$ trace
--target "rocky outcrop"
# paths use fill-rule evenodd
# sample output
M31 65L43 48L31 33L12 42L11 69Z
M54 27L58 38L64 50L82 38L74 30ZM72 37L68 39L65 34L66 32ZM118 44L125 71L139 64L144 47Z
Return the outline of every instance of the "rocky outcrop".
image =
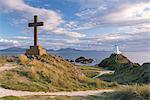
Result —
M89 59L84 57L80 57L76 59L75 60L76 63L88 64L93 62L94 60L90 58Z
M122 65L129 65L129 66L133 64L128 58L121 54L111 54L111 56L110 57L103 60L97 65L100 67L101 67L111 70L115 70Z
M114 74L108 75L102 75L100 78L105 81L114 82L114 81L122 84L126 84L141 83L150 83L150 63L144 63L143 65L137 64L139 63L134 63L129 60L127 60L129 59L121 54L113 54L108 58L104 59L98 66L100 66L104 68L111 69L115 70Z
M99 77L102 80L110 82L117 82L121 84L133 84L137 83L141 84L145 83L143 84L149 84L150 82L150 62L148 63L144 63L143 65L139 65L141 64L131 62L128 58L121 54L111 54L111 56L110 57L103 60L97 65L100 67L102 67L106 69L114 70L115 72L112 74L106 74Z

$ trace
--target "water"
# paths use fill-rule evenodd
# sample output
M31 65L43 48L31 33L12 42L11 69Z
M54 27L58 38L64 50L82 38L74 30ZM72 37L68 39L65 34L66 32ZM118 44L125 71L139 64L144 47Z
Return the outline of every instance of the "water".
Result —
M108 52L100 51L102 52L98 51L100 52L96 51L98 52L88 51L81 51L71 52L67 51L67 52L62 51L64 52L58 51L60 52L56 51L52 51L54 52L48 52L51 54L57 55L63 57L65 59L75 60L77 58L81 56L84 56L85 57L94 59L94 62L91 64L88 65L94 65L99 63L105 58L109 57L112 52ZM150 52L123 52L123 56L124 55L130 60L133 62L135 62L141 64L146 62L150 62ZM24 54L24 52L1 52L0 50L0 55L15 55Z
M79 57L84 56L82 57L90 58L94 60L92 64L87 64L90 66L95 65L99 63L105 58L110 56L111 52L93 52L89 51L91 52L85 51L86 52L78 51L76 52L55 52L51 53L53 52L50 53L54 54L61 56L66 59L74 60Z

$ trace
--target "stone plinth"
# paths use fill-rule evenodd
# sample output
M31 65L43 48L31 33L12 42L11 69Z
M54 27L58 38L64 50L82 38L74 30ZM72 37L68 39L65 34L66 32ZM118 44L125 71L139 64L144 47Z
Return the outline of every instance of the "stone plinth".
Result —
M28 55L40 55L47 54L45 49L42 48L42 46L30 46L30 49L27 49L25 54Z

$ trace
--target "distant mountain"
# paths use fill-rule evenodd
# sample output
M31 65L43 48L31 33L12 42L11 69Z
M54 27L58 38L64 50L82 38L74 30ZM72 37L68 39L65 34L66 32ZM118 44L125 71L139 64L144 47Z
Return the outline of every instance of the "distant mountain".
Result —
M63 49L55 50L51 49L47 49L47 52L52 52L50 51L55 52L111 52L109 51L104 51L103 49L103 51L89 50L81 50L70 48L61 48ZM0 51L7 52L25 52L26 49L24 48L15 47L11 47L9 48L0 50Z
M79 50L70 48L63 48L55 51L60 52L72 52L81 51L83 50Z
M1 50L0 51L3 52L25 52L26 49L24 48L12 47L9 48Z
M50 49L45 50L48 52L51 52L56 50Z
M63 48L55 51L60 52L110 52L112 51L107 51L101 50L103 51L91 50L82 50L70 48Z

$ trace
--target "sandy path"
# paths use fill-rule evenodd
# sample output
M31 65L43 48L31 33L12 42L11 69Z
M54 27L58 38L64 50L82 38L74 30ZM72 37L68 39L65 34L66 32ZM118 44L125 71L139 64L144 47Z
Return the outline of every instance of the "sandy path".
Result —
M104 74L114 73L114 71L105 70L101 71L98 71L101 73L97 75L92 78L93 79L94 79Z
M22 96L37 95L49 95L64 96L85 96L92 95L101 94L105 92L111 92L114 90L110 89L96 90L81 91L78 91L74 92L76 91L72 92L36 92L22 91L15 90L5 89L1 87L0 88L0 97L9 96ZM0 72L7 70L10 70L17 67L15 66L14 66L11 64L6 64L2 67L0 67Z
M17 67L18 66L12 66L14 65L9 63L7 64L3 65L5 66L0 67L0 72L7 70L10 70Z
M37 95L51 95L55 96L53 95L58 96L85 96L92 95L101 94L105 92L112 92L114 91L110 89L100 90L92 90L84 91L80 91L74 92L76 91L72 92L34 92L22 91L12 90L1 88L0 89L0 97L9 96L22 96Z

